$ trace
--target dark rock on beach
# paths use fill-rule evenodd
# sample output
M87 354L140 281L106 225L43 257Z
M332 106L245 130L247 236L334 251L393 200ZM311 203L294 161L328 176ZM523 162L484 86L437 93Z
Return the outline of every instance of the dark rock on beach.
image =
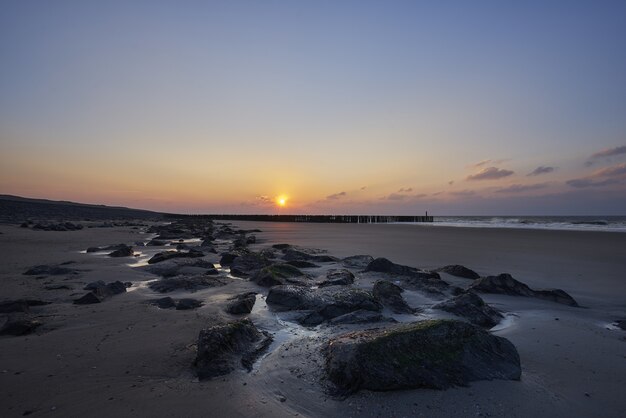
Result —
M227 374L238 368L242 367L250 371L255 360L265 351L272 341L272 337L268 333L258 330L254 324L248 319L243 319L238 321L203 329L199 335L197 345L197 353L194 365L199 379L204 380Z
M169 260L176 258L194 258L203 257L204 253L200 251L193 249L187 252L171 251L157 253L153 257L148 260L148 264L153 264Z
M79 224L75 224L70 222L63 222L61 223L38 223L33 226L33 230L52 231L77 231L83 229L83 225Z
M185 298L177 300L170 297L165 297L163 298L155 299L147 301L148 304L155 306L161 309L168 309L185 310L196 309L204 304L200 301L195 299L189 298Z
M78 299L74 300L73 304L80 305L84 305L101 303L101 299L93 292L88 292L88 293L84 295Z
M84 289L91 291L78 299L74 300L74 304L82 305L100 303L106 299L118 294L125 293L127 288L126 284L120 281L111 282L105 284L102 280L87 284Z
M225 285L229 282L226 279L213 276L205 275L183 276L178 276L162 279L149 284L150 289L160 293L166 293L178 290L185 290L193 292L203 288L216 287Z
M231 314L245 314L250 313L255 304L257 292L246 292L246 293L240 294L230 299L230 301L226 307L226 311Z
M496 379L519 380L521 375L520 358L512 343L465 322L442 320L430 320L386 328L352 332L332 338L324 349L326 360L325 366L328 378L342 393L351 393L363 389L382 391L415 388L445 389L454 386L465 386L471 381Z
M461 265L447 265L437 270L442 272L458 277L470 279L474 280L480 278L480 275L474 271L468 268Z
M497 276L490 276L478 279L470 287L470 289L478 292L510 295L515 296L535 297L575 307L579 305L571 296L561 289L550 289L534 290L525 284L515 279L509 274L501 274Z
M195 309L203 305L203 303L199 300L191 298L185 298L178 300L176 304L176 310L190 310Z
M260 286L269 287L285 284L289 279L304 276L304 273L297 268L291 265L282 263L277 263L263 268L254 275L251 280Z
M175 258L170 260L141 267L141 269L153 274L165 277L170 277L183 274L211 274L215 275L219 274L212 263L200 258Z
M134 254L132 247L124 245L124 246L109 253L109 257L126 257L133 256Z
M0 328L0 335L4 335L19 336L31 334L35 329L42 325L39 321L27 319L21 319L17 320L10 320L6 323Z
M353 273L346 269L332 269L327 272L326 279L320 283L319 282L319 287L335 286L342 285L340 286L350 285L354 283L355 277Z
M367 310L357 310L331 319L329 322L334 325L347 324L356 324L378 322L384 319L383 315L379 312Z
M238 257L234 258L230 266L230 274L236 277L249 278L263 268L272 264L269 260L259 254L250 252L251 253L244 254Z
M65 267L64 268L62 263L61 265L42 265L34 266L22 274L27 275L35 275L39 276L50 275L64 275L75 274L78 272L73 269Z
M169 309L174 308L176 307L176 303L174 299L170 297L165 297L163 298L155 299L147 301L148 304L155 306L161 309Z
M19 299L17 300L12 300L0 302L0 313L18 313L16 312L26 313L30 311L30 307L35 306L41 306L50 304L50 302L43 301L34 299Z
M284 263L293 266L297 268L316 268L320 267L320 266L311 262L303 260L291 260Z
M300 286L286 285L272 287L266 299L267 304L273 309L279 311L310 311L307 317L302 322L307 325L315 325L327 320L358 310L380 311L382 307L369 291L358 289L339 287L320 289L312 289Z
M372 256L366 255L357 255L353 256L347 257L342 260L343 265L348 268L360 269L364 269L374 260Z
M437 309L445 311L466 319L473 324L483 327L490 328L498 324L503 317L500 313L484 302L479 296L472 292L467 292L433 306L433 309Z
M373 296L385 306L389 308L393 312L399 314L405 313L410 314L415 311L406 303L401 294L404 290L395 284L385 280L379 280L375 282L373 289Z

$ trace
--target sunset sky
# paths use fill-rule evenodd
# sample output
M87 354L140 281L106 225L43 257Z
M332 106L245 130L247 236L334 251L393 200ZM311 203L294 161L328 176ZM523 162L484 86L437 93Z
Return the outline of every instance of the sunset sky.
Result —
M0 9L0 194L127 206L188 213L276 213L278 196L287 198L283 213L446 214L626 214L626 1L460 1L53 1L3 0Z

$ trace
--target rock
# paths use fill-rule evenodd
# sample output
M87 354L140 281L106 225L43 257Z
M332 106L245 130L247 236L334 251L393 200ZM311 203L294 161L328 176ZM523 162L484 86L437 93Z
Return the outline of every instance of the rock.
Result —
M292 261L296 260L303 261L312 260L313 256L309 254L299 250L294 249L294 248L289 247L282 250L284 254L282 258L286 261Z
M372 256L368 255L357 255L353 256L347 257L342 260L343 265L348 268L360 269L364 269L374 260Z
M229 282L225 279L217 277L204 275L196 275L194 276L177 276L160 280L149 284L150 289L160 293L166 293L178 290L185 290L193 292L203 288L216 287L225 285Z
M322 262L324 263L331 262L335 262L339 261L339 259L335 257L327 255L316 255L312 256L311 260L318 262Z
M161 309L166 309L175 308L176 306L176 302L170 297L165 297L163 298L155 299L147 301L147 303L151 305L156 306Z
M453 298L435 305L431 308L445 311L466 319L473 324L483 327L490 328L498 324L503 317L500 313L484 302L479 296L472 292L468 292L459 295Z
M42 300L26 299L17 299L19 300L5 301L0 303L0 313L14 313L18 312L25 313L29 312L31 306L41 306L50 304L50 302L40 301Z
M45 289L48 290L72 290L70 289L72 288L67 285L52 285L48 286L45 286Z
M385 258L377 258L368 265L365 272L378 272L402 276L401 278L406 286L414 288L418 290L430 293L439 294L443 291L448 289L449 285L441 279L438 273L429 271L422 270L412 267L396 264Z
M397 314L401 314L405 313L409 314L414 313L414 309L409 306L403 298L401 294L404 290L398 286L386 280L379 280L375 282L373 289L373 296L385 306L386 306L393 312Z
M99 281L95 281L88 284L82 289L86 290L95 290L100 288L106 286L106 283L102 280L97 280Z
M200 301L195 299L189 298L184 298L177 301L176 306L176 310L188 310L195 309L203 305L204 304Z
M287 278L288 279L302 276L305 274L297 268L287 264L277 263L279 264L273 264L264 268L257 272L251 280L261 286L268 287L285 284Z
M6 323L0 328L0 335L6 335L19 336L31 334L36 328L42 325L40 321L25 319L18 320L10 320Z
M320 267L320 266L308 261L302 260L291 260L284 263L293 266L297 268L316 268Z
M123 246L125 247L116 250L108 254L109 257L126 257L133 256L134 254L132 247L128 246Z
M281 311L302 310L311 311L311 315L304 320L307 325L312 325L352 312L360 310L380 311L382 307L378 301L372 296L371 292L359 289L334 287L323 289L312 289L300 286L288 285L282 285L271 288L266 299L267 304L274 310Z
M69 268L63 267L60 265L39 265L31 268L22 274L27 275L61 275L76 274L77 271Z
M272 248L279 250L284 250L290 248L291 246L290 244L282 243L278 243L280 244L276 244L272 245Z
M255 235L251 235L246 238L245 242L247 245L256 243L256 237Z
M47 223L43 224L39 223L34 225L33 229L37 230L50 231L75 231L83 229L83 225L71 223L72 222L63 222L61 223Z
M148 246L164 246L168 243L167 242L162 240L152 239L145 245Z
M520 358L512 343L465 322L444 320L430 320L386 328L352 332L332 338L323 350L326 360L325 367L328 378L345 394L363 389L381 391L416 388L445 389L454 386L465 386L471 381L496 379L519 380L521 375Z
M201 251L193 250L193 249L187 252L171 251L157 253L153 257L148 260L148 264L153 264L169 260L176 258L196 258L205 256Z
M353 273L346 269L332 269L327 272L325 281L319 283L319 287L335 286L339 285L343 286L353 284L355 277Z
M213 274L217 275L219 273L213 264L201 258L176 258L155 264L140 267L141 269L153 274L159 275L165 277L170 277L183 274Z
M469 288L478 292L510 295L517 296L527 296L529 297L534 295L534 291L523 283L516 280L509 274L501 274L497 276L490 276L478 279Z
M264 267L268 266L272 263L265 258L256 253L251 252L237 257L232 261L230 269L230 274L236 277L247 278L255 274Z
M78 299L74 300L73 304L82 305L101 303L101 301L99 297L93 292L89 292L83 296Z
M534 291L534 296L538 298L548 300L554 302L571 306L575 307L579 306L575 299L568 294L564 291L560 289L538 289Z
M453 276L465 278L475 280L481 277L477 273L470 269L461 265L447 265L437 270L449 274Z
M249 371L252 369L253 362L265 351L272 341L272 337L268 333L258 330L250 320L243 319L238 321L210 327L200 331L197 346L197 354L194 364L199 379L204 380L227 374L242 366Z
M380 312L371 311L367 310L357 310L331 319L329 322L334 325L345 324L356 324L376 322L382 321L384 317Z
M515 296L535 297L575 307L580 305L568 294L564 291L560 289L548 289L534 290L523 283L514 279L510 274L501 274L497 276L490 276L478 279L470 286L470 289L478 292L510 295Z
M238 295L230 299L232 301L226 306L226 311L231 314L245 314L250 313L255 303L257 292L247 292Z
M227 266L231 265L236 258L241 256L247 253L246 251L238 250L234 251L228 252L221 254L220 265L223 266Z
M626 330L626 320L624 319L618 319L620 320L616 320L614 323L615 326L623 330Z
M87 248L86 253L100 252L112 251L123 250L129 247L127 245L122 243L123 244L118 244L99 247L91 247Z

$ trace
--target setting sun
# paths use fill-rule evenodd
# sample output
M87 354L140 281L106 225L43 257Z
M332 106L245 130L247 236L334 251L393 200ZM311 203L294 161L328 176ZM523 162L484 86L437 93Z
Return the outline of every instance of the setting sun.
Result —
M284 197L279 197L277 200L278 205L282 207L283 206L285 206L286 202L287 199Z

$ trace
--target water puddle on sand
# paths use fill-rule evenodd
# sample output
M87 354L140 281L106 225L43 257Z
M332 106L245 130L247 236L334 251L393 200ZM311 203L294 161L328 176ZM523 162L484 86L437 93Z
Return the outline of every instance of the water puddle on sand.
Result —
M160 279L152 279L152 280L133 282L132 281L132 286L129 288L127 288L127 292L131 292L140 290L144 290L148 289L149 285L154 282L158 281Z
M252 372L258 372L263 360L270 356L282 345L298 338L314 336L318 334L317 328L307 328L292 322L281 319L278 313L270 312L263 295L257 294L255 304L250 314L250 318L259 328L268 332L273 335L273 341L264 353L253 363Z

